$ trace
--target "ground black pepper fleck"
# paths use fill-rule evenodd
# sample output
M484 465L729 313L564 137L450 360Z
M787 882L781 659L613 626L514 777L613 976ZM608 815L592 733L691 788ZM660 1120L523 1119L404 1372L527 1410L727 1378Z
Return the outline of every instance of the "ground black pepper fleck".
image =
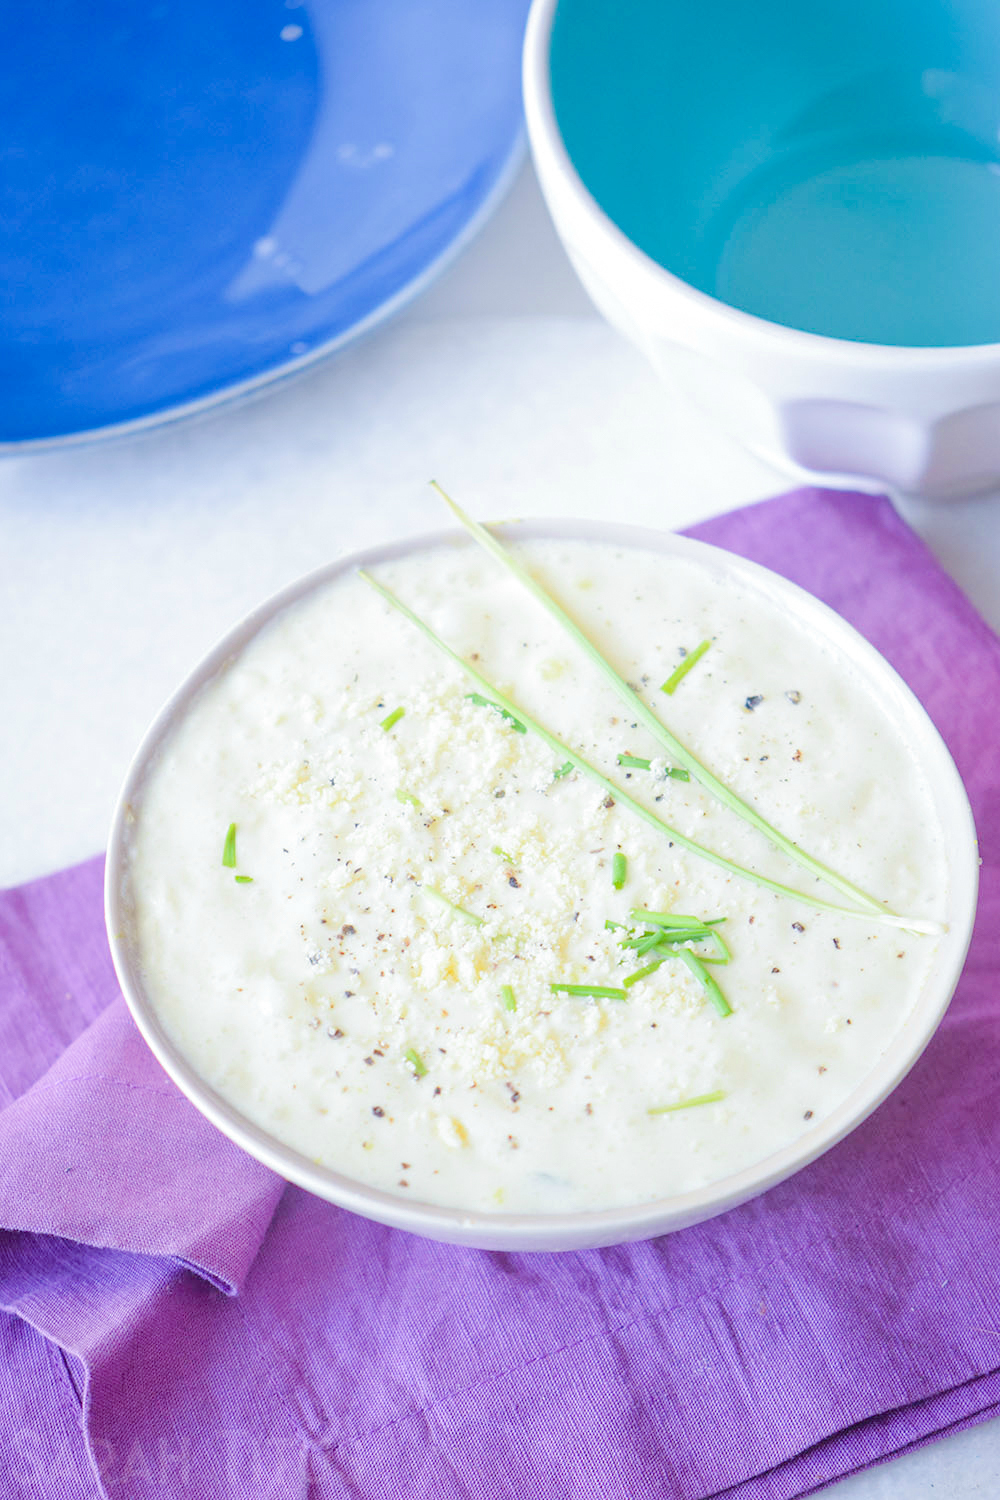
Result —
M807 1120L811 1119L813 1116L813 1110L807 1110L804 1114L804 1119Z
M745 700L745 707L747 711L754 711L763 701L763 695L759 694L749 695Z
M384 1109L379 1106L372 1106L372 1114L377 1117L380 1118L384 1117Z
M834 947L839 951L841 946L839 940L836 936L832 939Z
M518 889L520 888L520 883L514 875L508 876L508 885L513 888Z
M792 929L800 933L803 933L805 929L803 924L799 922L793 922L791 925Z

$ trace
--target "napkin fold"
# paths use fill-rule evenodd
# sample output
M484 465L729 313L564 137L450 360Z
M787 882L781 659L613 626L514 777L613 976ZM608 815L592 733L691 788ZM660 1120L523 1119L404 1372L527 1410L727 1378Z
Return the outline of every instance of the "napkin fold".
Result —
M0 1351L0 1450L11 1500L48 1494L115 1500L428 1499L648 1500L785 1500L1000 1410L1000 1120L998 1116L1000 985L1000 644L885 500L805 489L708 522L691 533L764 563L818 593L861 629L914 687L949 743L973 800L984 859L979 921L965 974L940 1031L908 1079L862 1128L796 1177L720 1219L644 1244L561 1255L515 1255L444 1247L359 1219L284 1184L233 1147L185 1102L138 1039L119 997L102 932L99 861L0 896Z
M0 977L5 1035L0 1077L6 1104L0 1117L0 1223L7 1229L61 1237L89 1246L169 1258L202 1274L224 1291L236 1292L257 1252L284 1184L227 1140L194 1109L164 1073L141 1038L121 998L106 942L95 918L100 909L103 860L8 893L0 900Z

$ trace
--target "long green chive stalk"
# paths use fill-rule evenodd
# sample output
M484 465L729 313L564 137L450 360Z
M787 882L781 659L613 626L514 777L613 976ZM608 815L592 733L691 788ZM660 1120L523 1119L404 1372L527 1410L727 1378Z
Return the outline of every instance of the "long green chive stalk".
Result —
M230 823L225 838L221 864L228 868L234 868L236 864L236 839L237 827L236 823Z
M515 716L505 709L501 705L478 693L470 693L465 696L479 706L489 707L497 711L503 718L509 722L515 731L522 734L526 733L526 727Z
M804 904L815 910L828 911L844 917L873 920L883 924L920 933L940 933L940 925L919 919L899 917L882 907L868 912L842 907L807 894L743 867L692 840L666 823L656 814L632 797L495 687L469 662L462 658L437 635L432 628L389 590L362 569L358 575L393 608L398 611L462 671L488 694L522 722L558 755L567 757L572 766L584 773L618 803L676 844L735 876L749 881L764 889Z
M450 913L469 925L480 927L484 925L484 919L451 902L440 891L429 885L423 884L420 888L424 894L430 897Z
M664 928L697 926L706 928L720 925L728 919L724 917L703 920L689 915L654 911L642 908L632 908L629 914L632 919Z
M467 515L457 503L448 496L435 480L432 485L467 532L526 587L580 646L616 692L651 733L708 792L765 836L771 843L816 878L824 881L882 918L895 916L881 902L817 860L767 821L755 808L745 802L708 769L679 741L621 676L555 599L487 529ZM915 932L940 933L940 924L907 920L893 923Z
M712 643L710 639L705 639L691 652L686 655L662 685L661 691L668 695L672 695L682 680L708 650Z
M671 1104L648 1109L647 1113L651 1115L660 1115L693 1107L722 1101L726 1096L722 1090L716 1090L711 1092L685 1099Z
M628 997L625 988L608 986L577 984L550 983L550 991L554 993L564 993L574 997L597 998L604 998L618 1000L624 1000Z

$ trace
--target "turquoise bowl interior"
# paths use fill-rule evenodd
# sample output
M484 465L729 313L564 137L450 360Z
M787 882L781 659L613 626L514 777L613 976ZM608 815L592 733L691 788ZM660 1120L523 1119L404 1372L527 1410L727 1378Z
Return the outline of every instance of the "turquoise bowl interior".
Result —
M553 103L561 135L578 174L601 208L639 248L692 287L746 313L810 333L873 344L915 347L950 347L1000 343L1000 6L993 0L836 0L820 5L794 0L703 0L697 7L677 0L559 0L550 44Z

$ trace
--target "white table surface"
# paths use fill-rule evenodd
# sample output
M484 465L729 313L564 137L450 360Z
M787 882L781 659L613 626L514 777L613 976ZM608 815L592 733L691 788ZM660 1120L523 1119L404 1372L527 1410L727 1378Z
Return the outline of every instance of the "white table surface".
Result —
M0 462L0 547L4 564L0 616L0 693L6 706L0 745L0 886L27 880L92 855L103 847L116 792L141 733L162 701L220 633L278 586L341 552L443 523L426 481L433 476L484 519L518 515L609 516L673 528L789 487L793 482L739 449L695 411L671 406L639 356L600 321L574 278L547 218L529 165L491 222L446 274L397 319L325 365L242 406L116 444L74 448ZM999 1418L829 1488L836 1500L965 1500L1000 1496ZM1000 629L1000 497L946 506L907 507L908 518L993 625Z

